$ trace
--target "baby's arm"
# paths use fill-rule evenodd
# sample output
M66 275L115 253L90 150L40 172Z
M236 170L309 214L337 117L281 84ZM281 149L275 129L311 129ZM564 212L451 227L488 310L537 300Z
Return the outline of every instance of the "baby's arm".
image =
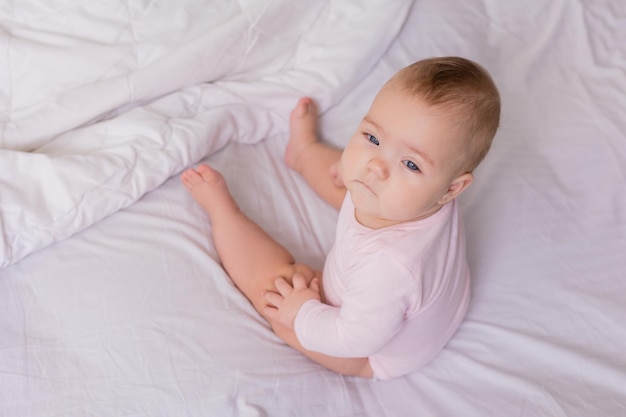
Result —
M263 294L271 306L265 308L264 312L268 317L273 330L283 341L312 360L331 370L344 375L357 376L365 378L373 378L373 372L367 357L335 357L308 350L302 346L293 329L294 319L303 304L310 300L320 300L320 291L318 277L312 280L308 287L303 276L297 273L292 277L293 287L281 277L274 282L278 293L268 291Z
M382 254L378 254L363 262L349 272L355 277L346 279L347 286L342 295L341 306L337 307L317 302L309 302L301 306L294 324L295 333L304 347L311 350L338 357L360 357L373 355L386 345L393 336L402 328L407 314L419 303L420 291L411 275L401 263L392 261Z
M293 329L295 317L303 304L307 301L313 299L319 301L321 300L319 282L319 278L313 278L311 282L308 286L304 277L300 274L295 274L292 279L293 286L288 283L284 278L276 278L275 285L278 292L266 291L263 296L270 305L264 308L264 313L270 318L277 321L289 329Z
M378 253L349 271L355 278L346 280L350 283L343 294L342 304L339 308L320 302L319 280L315 277L308 287L304 277L298 274L293 275L293 286L281 278L276 279L275 285L278 292L266 291L263 296L270 306L264 308L264 314L294 332L304 348L313 351L336 357L350 358L370 356L382 348L402 326L407 311L411 303L407 294L419 295L419 291L405 266L390 259L384 254ZM308 303L311 299L317 301Z

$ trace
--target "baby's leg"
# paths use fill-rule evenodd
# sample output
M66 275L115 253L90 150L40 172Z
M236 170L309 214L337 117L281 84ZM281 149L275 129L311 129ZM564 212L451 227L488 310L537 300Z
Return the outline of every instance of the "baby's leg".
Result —
M187 169L181 176L182 182L194 198L211 218L213 239L220 259L227 273L235 284L262 315L266 303L262 296L264 290L275 290L274 281L279 275L289 280L295 272L300 272L310 281L315 275L313 270L303 265L296 265L293 256L241 211L229 192L225 181L221 174L206 165L200 165L197 170Z
M295 263L291 254L242 213L229 192L221 174L206 165L202 165L196 169L188 169L181 176L182 182L195 199L211 218L213 236L218 254L226 271L237 287L251 302L257 311L269 321L275 333L288 344L316 362L338 373L371 378L372 373L367 358L337 358L309 351L302 347L293 331L268 318L263 311L266 304L262 294L266 290L275 291L274 280L280 276L290 281L295 272L304 275L308 282L316 276L315 271L304 265Z
M288 166L302 175L312 189L318 193L323 199L336 208L340 207L346 192L345 186L336 184L331 170L336 168L341 158L342 151L320 141L317 135L317 126L318 120L317 107L311 98L302 98L292 112L290 118L290 138L285 153L285 160Z

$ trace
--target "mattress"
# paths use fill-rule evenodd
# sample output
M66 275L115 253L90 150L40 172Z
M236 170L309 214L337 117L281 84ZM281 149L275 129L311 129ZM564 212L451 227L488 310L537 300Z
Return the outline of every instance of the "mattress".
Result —
M29 0L0 5L0 253L0 416L454 416L626 416L626 168L626 6L622 1L532 0L527 2L406 0L293 1L137 2L118 0L99 4L65 0L42 3ZM381 85L400 68L421 58L460 54L488 68L500 90L503 104L500 130L471 187L459 199L466 230L472 297L467 317L443 351L422 370L384 382L337 375L306 359L275 336L222 269L212 241L210 221L177 178L182 169L205 161L221 171L241 209L303 262L320 269L334 238L336 211L325 203L283 161L290 112L300 96L312 96L320 106L320 136L337 147L344 147Z

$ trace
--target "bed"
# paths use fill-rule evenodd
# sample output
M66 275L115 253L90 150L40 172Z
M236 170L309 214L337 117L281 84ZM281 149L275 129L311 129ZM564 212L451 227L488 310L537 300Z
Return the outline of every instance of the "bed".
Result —
M0 417L81 416L501 416L626 416L626 40L626 4L619 0L531 0L524 2L439 0L212 1L23 1L0 4ZM489 155L476 172L476 181L459 200L467 232L473 298L465 321L441 354L421 371L389 381L371 381L337 375L306 359L280 341L228 279L218 260L210 235L211 223L181 185L177 175L185 168L206 161L222 171L241 208L302 261L320 269L332 243L336 212L319 199L283 162L289 112L301 96L312 96L321 108L320 135L340 148L346 143L380 86L398 69L418 59L440 55L462 55L488 68L500 89L503 103L501 126Z

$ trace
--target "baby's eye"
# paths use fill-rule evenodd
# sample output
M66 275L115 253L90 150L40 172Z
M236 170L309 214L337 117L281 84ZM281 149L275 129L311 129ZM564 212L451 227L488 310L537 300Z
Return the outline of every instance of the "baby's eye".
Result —
M379 144L379 140L377 138L370 134L366 134L366 138L372 143L378 146Z
M403 162L407 167L409 169L415 171L419 171L419 167L413 162L409 160L404 160Z

